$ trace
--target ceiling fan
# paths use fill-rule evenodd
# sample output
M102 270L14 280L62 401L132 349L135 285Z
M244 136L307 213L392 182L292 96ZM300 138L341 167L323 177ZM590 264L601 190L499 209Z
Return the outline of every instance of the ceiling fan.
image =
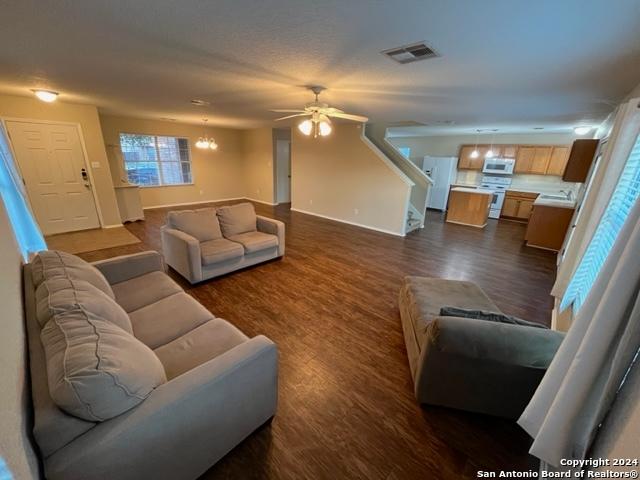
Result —
M314 137L329 135L332 131L331 121L330 117L335 118L339 118L363 123L368 121L367 117L345 113L341 110L329 106L327 103L319 102L318 97L321 92L327 88L320 86L312 86L306 87L315 94L315 101L305 105L304 110L280 109L271 110L271 111L281 113L293 113L275 120L279 121L292 118L309 116L310 118L302 121L297 127L303 134L308 136L313 133Z

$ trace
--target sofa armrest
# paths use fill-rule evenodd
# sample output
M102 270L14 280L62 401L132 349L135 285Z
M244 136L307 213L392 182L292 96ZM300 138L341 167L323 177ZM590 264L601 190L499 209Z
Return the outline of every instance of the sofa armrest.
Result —
M257 227L258 231L278 236L278 252L279 256L283 256L285 252L285 224L281 221L258 215L257 216Z
M200 245L199 241L195 238L182 231L171 228L165 225L161 229L162 248L164 257L167 264L177 271L191 283L195 283L203 280Z
M275 414L277 403L277 349L275 344L264 336L258 336L177 377L155 389L148 398L132 410L110 420L101 423L54 454L46 461L47 478L72 480L81 479L87 480L108 478L129 479L152 478L191 479L199 476L252 432Z
M155 271L164 271L164 266L162 257L157 251L146 251L144 252L120 256L104 260L98 261L92 263L105 277L110 284L114 284Z
M509 418L518 418L531 398L552 360L564 337L563 333L545 329L456 317L436 317L427 327L416 368L415 383L415 395L421 403L445 406Z

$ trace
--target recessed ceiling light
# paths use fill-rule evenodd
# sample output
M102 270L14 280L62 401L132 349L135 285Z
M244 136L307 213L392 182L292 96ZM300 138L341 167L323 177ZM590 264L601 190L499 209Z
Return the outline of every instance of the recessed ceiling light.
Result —
M190 103L195 106L206 106L210 105L210 102L205 100L197 99L192 99Z
M574 130L575 134L580 135L584 135L588 133L592 130L593 127L589 126L577 126L579 127L575 127Z
M31 91L36 95L36 97L42 101L49 103L54 102L57 98L59 94L58 92L46 90L35 89Z

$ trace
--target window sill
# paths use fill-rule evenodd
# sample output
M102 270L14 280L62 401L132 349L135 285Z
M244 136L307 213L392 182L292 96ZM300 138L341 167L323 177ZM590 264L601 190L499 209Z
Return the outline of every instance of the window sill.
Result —
M192 182L192 183L171 184L161 185L137 185L138 187L142 189L163 188L180 187L189 186L193 186L196 184Z

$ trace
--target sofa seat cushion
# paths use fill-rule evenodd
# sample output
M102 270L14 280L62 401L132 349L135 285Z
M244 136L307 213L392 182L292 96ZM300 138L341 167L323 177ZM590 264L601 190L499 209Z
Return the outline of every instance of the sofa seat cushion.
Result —
M181 287L167 275L163 272L155 271L125 281L114 284L112 286L116 302L127 312L131 312L158 301L169 296L183 291Z
M121 414L141 403L156 387L167 381L163 366L152 350L120 327L92 312L79 308L54 315L41 330L40 337L45 352L47 377L50 395L59 408L72 415L91 421L104 421Z
M111 287L105 277L96 267L76 256L65 252L52 250L38 252L32 263L32 279L36 288L45 280L56 277L66 277L72 280L82 280L90 283L102 291L110 297L115 298Z
M210 240L200 244L201 260L203 265L209 265L228 260L241 257L245 254L242 245L226 239L220 238L221 239Z
M420 348L422 348L427 327L436 317L440 316L440 311L443 306L450 306L467 309L476 309L494 312L502 313L498 308L480 288L472 282L413 276L406 276L400 294L400 308L404 310L411 319L416 340Z
M249 339L242 332L225 320L218 318L211 320L172 342L154 350L164 367L168 380L172 379L222 354Z
M152 349L157 348L172 341L214 318L210 312L192 297L184 292L179 292L129 313L135 337Z
M218 238L222 238L222 234L216 213L216 209L212 207L192 210L186 210L172 211L168 213L168 224L173 228L184 232L202 242Z
M217 208L217 213L223 235L227 238L236 235L257 230L257 218L253 204L247 202L234 205L221 207Z
M54 315L76 309L83 310L94 314L117 325L130 334L134 332L128 315L116 301L88 282L80 280L71 280L66 277L54 277L41 283L36 291L36 317L40 326L43 327Z
M273 247L277 247L279 243L277 236L257 231L253 231L231 236L229 239L242 245L246 253L255 253Z

